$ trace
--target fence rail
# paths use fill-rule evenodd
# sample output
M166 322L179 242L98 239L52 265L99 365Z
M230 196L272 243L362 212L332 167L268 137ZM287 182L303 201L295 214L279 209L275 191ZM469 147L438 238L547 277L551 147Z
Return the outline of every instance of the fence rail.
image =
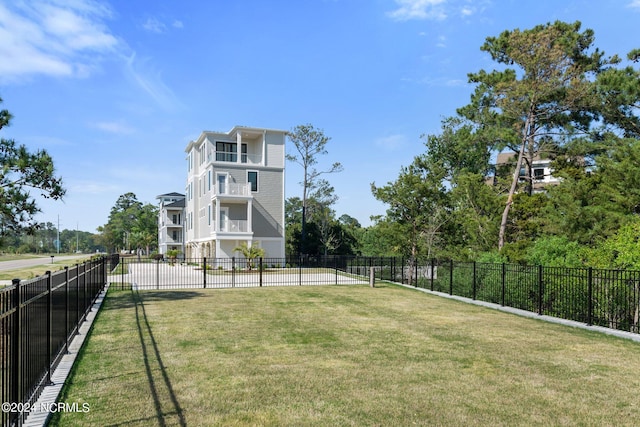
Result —
M85 319L94 302L106 284L108 258L102 258L75 265L54 273L48 272L43 276L27 280L14 280L12 285L0 290L0 398L3 405L1 414L3 426L21 425L28 414L27 408L31 407L39 397L45 386L51 383L51 375L68 349L69 343L77 333L80 325Z

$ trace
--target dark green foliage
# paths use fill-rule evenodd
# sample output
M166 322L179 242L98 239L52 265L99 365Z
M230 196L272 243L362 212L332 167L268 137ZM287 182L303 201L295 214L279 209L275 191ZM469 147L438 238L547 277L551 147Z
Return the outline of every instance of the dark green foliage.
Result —
M52 157L45 150L29 151L25 145L18 145L15 141L2 138L0 142L0 234L25 232L32 233L37 229L38 224L34 220L34 215L40 211L30 191L35 190L43 197L56 200L62 198L66 191L62 185L62 179L56 176ZM0 115L0 129L10 124L11 114L6 110L1 110Z

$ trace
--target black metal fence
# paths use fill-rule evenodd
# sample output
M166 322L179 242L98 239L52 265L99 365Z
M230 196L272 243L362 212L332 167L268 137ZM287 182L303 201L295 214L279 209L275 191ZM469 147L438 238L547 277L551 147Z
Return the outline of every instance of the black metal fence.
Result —
M295 257L254 259L250 264L244 259L226 259L204 258L175 261L132 258L121 258L119 266L110 276L111 286L116 288L161 289L192 287L211 288L329 284L367 284L371 268L377 280L385 280L516 308L550 316L616 329L640 333L640 271L552 267L436 260L418 261L392 257L347 257L339 256L319 257L293 256Z
M250 261L243 258L198 258L175 260L163 260L135 257L120 257L118 266L109 275L110 287L114 289L154 289L209 288L276 286L322 285L331 284L359 284L368 283L368 279L348 271L348 259L339 257L321 257L258 258Z
M2 408L2 426L21 425L46 385L51 383L51 375L68 349L69 345L96 299L105 286L108 268L108 258L100 258L70 267L29 280L14 280L12 285L0 290L0 389Z
M377 279L392 281L481 301L485 301L554 317L640 334L640 271L599 269L589 267L579 268L552 267L436 260L412 262L397 258L378 258L356 259L351 262L361 265L360 270L373 267Z

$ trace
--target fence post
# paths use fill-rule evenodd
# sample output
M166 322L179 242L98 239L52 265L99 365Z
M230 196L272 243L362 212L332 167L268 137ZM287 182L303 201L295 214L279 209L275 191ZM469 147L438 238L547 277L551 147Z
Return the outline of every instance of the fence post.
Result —
M501 280L501 281L502 288L501 297L502 306L506 305L505 304L506 282L506 265L503 261L502 265Z
M298 268L299 266L299 286L302 286L302 256L300 256L299 259Z
M79 334L79 329L78 325L80 324L80 268L78 263L76 263L76 312L75 321L76 333Z
M450 283L449 284L449 294L452 295L453 295L453 270L454 264L453 259L450 260L449 279Z
M538 284L539 290L538 288L539 299L538 314L541 315L543 314L543 296L544 292L543 285L543 268L540 264L538 267Z
M404 284L404 256L402 256L401 259L401 284Z
M203 288L207 289L206 288L207 286L207 259L205 256L203 259Z
M435 259L433 258L431 258L430 273L430 290L433 291L434 289L434 275Z
M263 258L261 257L259 257L259 287L262 287L263 285Z
M587 321L587 325L591 326L593 321L593 268L589 266L588 271L588 306Z
M235 257L232 257L232 287L235 287Z
M335 277L335 283L337 286L338 282L338 264L337 259L334 255L333 259L334 263Z
M155 278L156 276L156 289L160 290L160 281L159 277L160 261L158 258L156 261ZM142 267L141 265L140 267Z
M52 286L52 275L51 271L46 271L47 280L47 324L47 380L46 385L52 385L51 377L52 359L51 355L52 349L52 313L53 309Z
M13 294L13 305L15 309L11 335L12 342L11 349L11 354L12 358L11 362L12 384L12 395L11 402L16 403L22 402L21 393L22 395L21 378L22 367L21 358L22 354L21 329L21 294L20 296L21 290L20 279L12 279L12 284L15 286Z
M476 261L473 261L473 269L472 288L472 300L476 300L477 292L477 265Z
M69 326L69 266L64 266L65 272L65 304L65 348L67 355L69 352L69 337L70 333Z
M86 268L86 264L82 263L83 270L82 279L83 285L83 311L82 318L83 322L86 318L87 310L86 304L87 306L87 285Z

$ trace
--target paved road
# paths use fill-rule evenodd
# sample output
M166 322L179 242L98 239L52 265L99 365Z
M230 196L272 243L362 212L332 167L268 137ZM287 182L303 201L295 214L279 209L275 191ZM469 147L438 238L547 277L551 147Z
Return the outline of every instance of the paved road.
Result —
M21 260L3 261L0 262L0 271L10 270L17 269L25 268L33 266L42 265L51 263L51 258L49 255L48 257L34 258L25 259ZM54 262L68 260L73 260L77 259L79 260L86 259L90 257L90 255L85 254L81 255L76 255L54 256Z

